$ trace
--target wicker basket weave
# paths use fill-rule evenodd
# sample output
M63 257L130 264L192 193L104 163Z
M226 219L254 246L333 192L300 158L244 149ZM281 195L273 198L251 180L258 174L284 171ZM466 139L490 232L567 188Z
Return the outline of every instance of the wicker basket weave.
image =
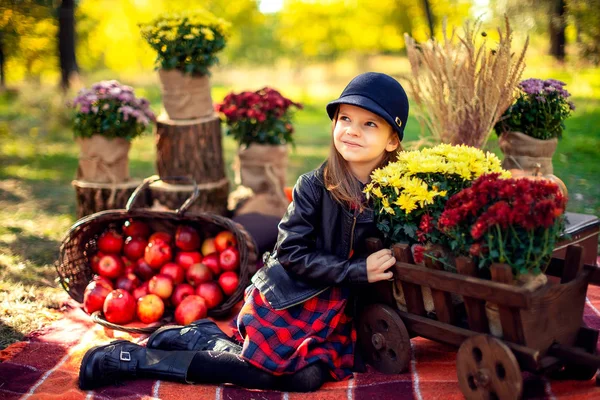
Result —
M62 242L58 261L56 267L60 279L60 283L72 298L81 303L83 302L84 290L94 275L89 260L91 255L97 253L97 239L102 232L109 228L120 229L126 220L133 219L146 223L154 231L163 231L174 234L178 225L185 224L194 227L202 236L207 237L215 236L220 231L227 230L231 231L237 240L240 259L239 284L235 292L227 298L225 302L207 312L209 316L218 317L227 315L235 305L242 299L244 290L249 283L250 278L256 270L257 252L254 241L242 226L225 217L208 213L186 213L187 208L192 204L198 192L194 191L191 197L176 211L157 211L145 209L132 209L136 197L151 183L157 179L146 179L131 196L125 209L119 209L103 211L90 215L79 220L71 227ZM130 330L121 329L127 331L139 332L139 329ZM96 322L101 323L101 319L95 318ZM142 331L148 333L148 329ZM168 178L173 180L178 178Z

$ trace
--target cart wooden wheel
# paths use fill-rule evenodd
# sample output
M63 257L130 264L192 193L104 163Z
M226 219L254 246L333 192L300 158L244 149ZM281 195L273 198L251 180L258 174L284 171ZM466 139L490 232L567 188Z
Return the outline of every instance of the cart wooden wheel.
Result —
M483 400L494 399L505 400L520 399L523 387L523 381L519 365L513 353L503 342L489 335L476 335L464 341L460 347L457 356L457 369L458 381L462 392L467 400Z
M403 322L399 316L391 307L381 304L372 304L363 309L359 320L358 337L359 344L367 362L380 372L388 374L397 374L407 371L411 356L410 338L407 330Z

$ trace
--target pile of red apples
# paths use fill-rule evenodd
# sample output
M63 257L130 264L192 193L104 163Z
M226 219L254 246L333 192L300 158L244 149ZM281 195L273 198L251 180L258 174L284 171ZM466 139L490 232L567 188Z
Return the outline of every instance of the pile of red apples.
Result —
M174 309L174 319L178 324L185 325L207 316L209 310L218 306L236 291L239 284L240 257L235 236L232 232L224 230L211 237L204 237L194 227L182 224L176 227L174 234L162 231L152 232L148 224L135 220L127 220L120 229L106 229L97 239L97 252L89 256L90 265L95 275L84 291L83 309L90 314L100 310L108 322L123 325L137 320L147 324L160 321L168 308Z

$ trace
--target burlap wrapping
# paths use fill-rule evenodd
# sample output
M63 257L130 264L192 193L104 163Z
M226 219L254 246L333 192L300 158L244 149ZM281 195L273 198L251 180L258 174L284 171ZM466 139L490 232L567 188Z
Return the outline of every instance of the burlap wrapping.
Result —
M190 119L207 117L214 114L209 77L205 75L200 76L196 75L184 74L178 69L164 70L160 69L159 74L163 99L163 104L166 112L171 119Z
M131 146L130 142L122 138L107 138L101 135L94 135L90 138L77 138L76 140L80 147L79 164L76 176L76 180L98 183L108 183L117 184L129 181L128 154Z
M287 209L289 202L284 192L288 158L287 145L271 145L253 144L246 148L240 148L233 166L236 183L250 190L252 194L235 205L235 214L238 215L251 212L255 212L282 217Z
M545 140L536 139L519 132L504 132L499 139L499 145L504 155L502 166L505 169L514 169L533 170L539 163L541 174L553 174L552 157L557 147L558 141L556 138Z

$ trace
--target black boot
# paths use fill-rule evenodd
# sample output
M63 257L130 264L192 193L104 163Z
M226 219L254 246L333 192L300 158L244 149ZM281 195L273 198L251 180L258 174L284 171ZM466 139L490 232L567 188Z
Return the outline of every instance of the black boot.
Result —
M148 339L147 348L151 349L172 350L210 350L235 353L240 355L242 347L236 343L222 331L218 327L214 322L208 319L202 319L185 326L168 326L162 327L155 331Z
M119 340L106 345L94 347L87 351L81 363L79 375L79 387L83 390L88 390L114 383L127 379L138 378L149 378L180 382L185 382L188 368L196 353L185 351L168 351L149 349L124 340Z

